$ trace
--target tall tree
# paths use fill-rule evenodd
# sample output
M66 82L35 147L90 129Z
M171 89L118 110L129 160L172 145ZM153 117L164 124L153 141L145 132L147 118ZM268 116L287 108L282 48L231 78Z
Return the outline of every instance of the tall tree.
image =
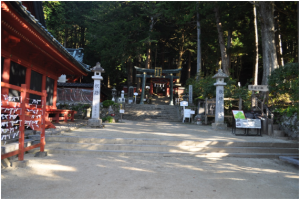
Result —
M259 10L261 26L262 47L263 63L263 76L262 83L263 85L267 85L268 81L268 77L270 76L272 71L278 67L276 50L275 41L275 35L274 30L275 32L274 21L274 2L270 1L268 2L262 1L258 1L260 2L256 2L258 6Z

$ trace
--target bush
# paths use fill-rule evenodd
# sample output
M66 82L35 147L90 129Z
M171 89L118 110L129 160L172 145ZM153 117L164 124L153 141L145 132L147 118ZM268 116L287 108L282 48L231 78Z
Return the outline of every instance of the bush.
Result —
M107 100L103 101L103 107L105 108L109 108L107 107L111 106L115 104L114 101L110 100Z
M277 112L281 114L285 113L289 116L292 116L295 112L299 113L299 63L289 63L284 66L281 66L273 71L268 81L270 98L269 104L270 104L275 108L273 112Z
M108 123L112 123L114 118L110 116L107 116L103 118L102 119L103 122L107 121Z

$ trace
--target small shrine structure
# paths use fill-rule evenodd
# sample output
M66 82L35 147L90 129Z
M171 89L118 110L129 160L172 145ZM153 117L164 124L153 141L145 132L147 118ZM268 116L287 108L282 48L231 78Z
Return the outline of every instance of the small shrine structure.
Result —
M174 80L179 78L178 76L174 76L173 74L178 73L182 70L182 68L178 69L167 69L163 70L161 67L157 67L154 69L150 69L140 68L135 66L136 71L138 72L142 72L144 74L136 74L137 79L138 78L142 78L142 90L140 104L144 104L144 101L143 101L145 94L145 90L146 80L147 78L151 79L150 82L150 94L153 94L153 87L154 83L161 83L166 84L167 88L167 92L169 88L170 94L170 101L169 105L174 105L173 102L173 82Z

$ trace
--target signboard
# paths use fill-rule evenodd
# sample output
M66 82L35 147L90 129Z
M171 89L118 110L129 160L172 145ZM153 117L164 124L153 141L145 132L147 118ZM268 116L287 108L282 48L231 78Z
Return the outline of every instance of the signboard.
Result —
M180 104L180 106L188 106L188 102L186 101L181 101Z
M248 90L255 91L270 91L268 89L268 85L248 85Z
M136 92L135 91L134 96L137 96L139 94Z
M233 115L235 119L246 119L245 115L243 110L232 110Z
M184 109L184 118L190 118L191 113L191 109Z
M257 128L261 129L261 120L259 119L236 119L236 128Z
M120 113L124 113L124 109L120 109L119 113L120 111Z
M154 73L155 77L159 77L162 76L162 67L155 67L155 72Z
M190 114L195 114L195 112L196 111L192 110L191 109Z

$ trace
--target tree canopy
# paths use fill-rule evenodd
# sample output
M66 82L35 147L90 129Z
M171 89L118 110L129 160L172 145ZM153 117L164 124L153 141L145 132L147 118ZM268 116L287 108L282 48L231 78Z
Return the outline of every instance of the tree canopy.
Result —
M263 3L259 2L201 2L191 1L123 1L87 1L45 1L43 4L47 28L66 48L84 48L84 62L92 66L99 61L106 72L103 76L106 81L109 75L111 84L119 84L127 81L136 82L132 78L135 72L133 66L153 68L161 65L164 69L177 68L183 68L180 81L184 85L188 77L195 77L197 72L197 13L198 11L201 27L201 77L215 74L217 69L221 68L233 78L243 85L253 79L255 62L255 40L253 4L258 8L258 33L259 43L258 84L262 84L263 76L269 76L265 72L271 68L278 68L270 63L265 66L267 61L264 56L268 57L267 52L263 48L274 45L278 65L285 63L298 62L298 1L280 1ZM266 43L270 35L274 35L275 40L270 43ZM267 24L267 19L274 23L274 28ZM270 11L268 16L264 16L266 10ZM265 31L270 31L269 35L263 35ZM126 75L131 72L131 76Z

